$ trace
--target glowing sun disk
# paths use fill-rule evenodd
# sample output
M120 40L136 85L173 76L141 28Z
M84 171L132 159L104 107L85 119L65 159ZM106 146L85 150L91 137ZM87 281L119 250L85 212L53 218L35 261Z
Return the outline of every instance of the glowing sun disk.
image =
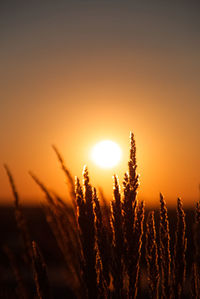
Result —
M94 162L96 164L100 167L103 168L111 168L117 165L119 162L121 158L121 150L119 146L114 142L110 140L105 140L98 143L93 147L91 155Z

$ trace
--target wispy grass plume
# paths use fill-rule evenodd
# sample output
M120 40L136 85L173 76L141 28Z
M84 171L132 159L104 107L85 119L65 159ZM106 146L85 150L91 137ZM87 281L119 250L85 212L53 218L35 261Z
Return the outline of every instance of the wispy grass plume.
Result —
M182 202L180 198L178 198L177 201L177 225L175 237L174 251L173 262L173 282L174 292L175 298L182 298L183 285L185 281L186 268L185 253L186 253L187 241L185 234L186 225L185 220L185 214L183 209Z
M75 185L74 180L70 172L66 166L64 160L62 156L55 145L52 145L53 150L54 150L61 165L61 167L66 176L69 188L69 190L73 205L75 205L76 194L75 193Z
M165 298L170 298L172 297L171 278L171 262L170 241L170 235L169 228L168 213L165 200L162 194L160 194L160 225L159 229L160 247L160 251L161 269L161 273L162 285L161 283L162 289L162 296Z
M83 173L84 180L83 181L84 190L83 191L78 179L76 179L76 200L78 209L77 214L79 226L80 238L82 247L83 257L82 264L83 278L87 290L87 294L88 298L97 298L98 296L97 278L96 265L96 253L97 255L96 246L95 223L95 218L93 206L93 197L92 188L90 183L89 178L87 167L85 167Z
M32 259L33 270L34 278L36 286L37 294L39 298L40 299L51 299L52 297L51 290L50 292L49 282L47 274L47 270L46 265L39 249L35 241L33 241L32 244L32 248L33 252Z
M48 224L49 224L54 235L58 245L63 255L65 262L66 270L69 272L68 277L71 277L71 284L76 284L79 289L81 284L80 269L80 245L77 233L74 229L76 229L76 222L72 221L70 213L69 214L70 209L63 201L63 200L56 195L51 193L47 188L33 173L29 172L33 179L43 192L45 194L47 202L47 206L43 206Z
M142 243L143 230L144 214L144 202L142 201L137 205L136 212L136 217L134 227L134 236L135 244L134 249L132 255L132 261L133 259L132 265L131 274L129 277L129 298L137 298L138 290L138 282L140 267L140 262Z
M156 234L154 216L154 212L152 211L153 212L149 212L146 225L146 239L145 254L147 265L148 280L149 284L150 292L150 298L154 298L157 299L159 295L158 290L159 292L159 278L160 280L159 274L158 255L158 251L156 238Z
M17 225L19 230L22 237L23 242L24 246L24 250L23 255L26 263L30 265L31 265L32 256L32 252L31 239L29 231L26 220L23 213L20 203L20 199L15 184L12 174L7 165L4 165L4 167L8 176L12 191L13 192L15 209L15 216Z
M143 204L138 209L137 195L137 191L139 184L139 178L136 169L137 169L136 158L136 150L135 139L133 133L130 133L130 156L128 164L128 172L124 174L123 187L123 201L122 205L125 243L124 257L125 261L126 269L128 275L129 285L129 297L133 298L137 296L137 287L139 268L139 264L141 245L140 247L143 228ZM139 211L142 213L137 215Z
M93 194L95 206L94 210L95 212L95 219L96 227L97 241L99 253L102 269L102 282L106 295L108 292L108 288L110 284L110 246L108 237L108 233L106 232L106 228L103 222L102 215L102 214L99 201L96 191L95 187L93 193Z
M21 272L19 268L18 262L13 252L8 246L4 246L3 249L3 250L7 256L9 260L10 265L13 273L15 277L16 282L17 282L16 292L19 298L23 299L27 299L29 298L29 294L27 288L27 287L21 274ZM3 298L3 296L1 297L0 295L0 298Z
M133 248L129 248L129 240L131 240L133 236L133 232L135 215L136 202L137 189L139 184L138 177L136 170L137 166L136 161L136 150L135 141L133 133L131 133L130 136L130 158L128 163L128 167L129 171L124 175L123 188L124 195L123 199L123 203L122 207L123 211L124 229L126 242L127 242L128 250L127 254L129 255L131 253L132 249Z
M113 268L112 275L113 273L114 294L114 298L123 298L123 261L124 243L123 228L122 215L121 198L118 179L116 175L112 178L114 179L113 190L113 199L111 203L112 212L112 216L113 238Z

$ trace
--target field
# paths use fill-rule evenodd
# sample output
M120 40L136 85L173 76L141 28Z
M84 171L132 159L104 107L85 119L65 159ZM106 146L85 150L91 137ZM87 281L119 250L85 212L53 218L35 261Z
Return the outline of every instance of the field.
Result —
M109 203L99 191L91 186L88 171L85 166L83 173L83 184L81 184L79 178L73 179L58 150L54 148L68 182L71 199L67 202L48 190L45 186L33 173L29 174L44 193L47 202L41 207L22 207L12 174L6 165L5 168L10 182L14 197L14 208L0 208L1 238L1 249L0 294L1 298L91 298L199 298L199 261L200 243L198 235L200 220L200 208L199 203L191 210L184 210L181 199L177 199L177 210L168 210L164 197L160 193L160 208L154 211L145 210L145 203L137 197L138 179L136 157L136 148L133 134L130 135L130 154L127 172L124 176L123 186L119 186L117 175L113 177L113 198Z

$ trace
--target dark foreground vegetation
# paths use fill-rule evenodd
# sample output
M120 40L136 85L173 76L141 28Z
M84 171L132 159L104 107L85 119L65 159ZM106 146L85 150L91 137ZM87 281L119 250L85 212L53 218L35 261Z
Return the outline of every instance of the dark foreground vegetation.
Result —
M137 199L138 180L136 160L136 150L134 137L131 133L130 144L130 158L128 164L128 170L124 176L123 185L121 189L116 175L113 179L113 198L109 204L101 193L91 186L87 168L85 167L83 173L83 186L78 178L74 181L61 156L55 147L54 148L67 179L70 192L71 205L50 191L45 186L34 174L30 173L31 176L45 194L46 201L42 208L21 208L20 200L10 170L5 166L14 196L14 209L0 208L1 237L0 278L0 298L18 298L22 299L35 298L45 299L58 298L172 298L200 298L199 284L200 266L200 240L199 236L200 220L200 206L198 202L193 211L184 212L181 199L177 199L177 209L168 211L164 197L160 193L160 209L155 211L145 210L144 202ZM13 211L15 215L15 225L14 222Z

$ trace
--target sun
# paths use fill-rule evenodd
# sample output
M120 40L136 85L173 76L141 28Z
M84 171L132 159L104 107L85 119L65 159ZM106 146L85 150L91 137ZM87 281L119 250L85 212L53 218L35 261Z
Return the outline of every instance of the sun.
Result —
M118 144L110 140L103 140L95 145L92 149L91 154L92 159L95 164L102 168L111 168L117 165L120 161L122 153L121 149Z

